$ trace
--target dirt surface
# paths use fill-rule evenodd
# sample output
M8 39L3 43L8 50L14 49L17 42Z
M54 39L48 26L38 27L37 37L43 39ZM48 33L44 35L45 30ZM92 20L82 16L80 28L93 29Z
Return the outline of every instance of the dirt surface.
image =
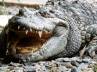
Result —
M81 59L78 57L74 57L70 58L60 58L53 60L49 61L45 61L33 62L35 63L32 62L28 63L30 62L22 64L18 63L14 63L12 62L8 64L2 64L1 62L0 67L0 72L96 72L97 68L97 66L96 62L92 59L88 57L83 58L85 59Z

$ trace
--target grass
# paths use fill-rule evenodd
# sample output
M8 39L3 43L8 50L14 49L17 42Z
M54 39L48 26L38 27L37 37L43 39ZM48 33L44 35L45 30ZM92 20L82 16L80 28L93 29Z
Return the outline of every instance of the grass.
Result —
M97 64L95 65L94 66L94 72L97 72Z
M0 15L8 14L7 13L6 8L2 6L0 6Z
M7 14L7 12L4 0L2 0L2 5L0 7L0 15Z

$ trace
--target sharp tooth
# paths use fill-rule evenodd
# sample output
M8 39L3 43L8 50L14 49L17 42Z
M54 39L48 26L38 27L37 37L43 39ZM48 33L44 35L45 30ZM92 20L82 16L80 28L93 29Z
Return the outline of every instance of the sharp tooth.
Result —
M28 34L28 30L26 30L26 36Z
M20 26L18 26L18 31L20 28Z
M48 33L48 31L45 31L45 33Z
M25 26L23 29L25 30Z
M42 36L42 31L40 31L38 32L40 39Z
M35 31L36 33L38 32L36 31Z
M32 29L30 28L31 33L32 31Z

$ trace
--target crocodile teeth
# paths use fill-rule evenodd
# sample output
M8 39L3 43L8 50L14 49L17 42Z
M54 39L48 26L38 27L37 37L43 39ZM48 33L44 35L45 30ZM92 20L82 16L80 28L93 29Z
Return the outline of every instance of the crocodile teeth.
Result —
M32 31L32 29L30 28L31 33Z
M25 30L25 26L23 29Z
M37 33L37 31L34 32Z
M18 26L18 31L20 28L20 26Z
M28 30L26 30L26 36L28 34Z
M38 32L40 39L42 36L42 31L40 31Z
M45 33L48 33L48 31L45 31Z

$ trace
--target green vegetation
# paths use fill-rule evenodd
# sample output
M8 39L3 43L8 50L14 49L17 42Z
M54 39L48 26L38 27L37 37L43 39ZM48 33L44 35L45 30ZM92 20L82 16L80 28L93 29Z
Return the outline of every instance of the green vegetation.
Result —
M95 65L94 66L94 72L97 72L97 64Z
M0 15L7 14L6 8L4 0L2 0L2 5L0 7Z
M2 6L0 6L0 15L7 14L7 13L6 9Z

